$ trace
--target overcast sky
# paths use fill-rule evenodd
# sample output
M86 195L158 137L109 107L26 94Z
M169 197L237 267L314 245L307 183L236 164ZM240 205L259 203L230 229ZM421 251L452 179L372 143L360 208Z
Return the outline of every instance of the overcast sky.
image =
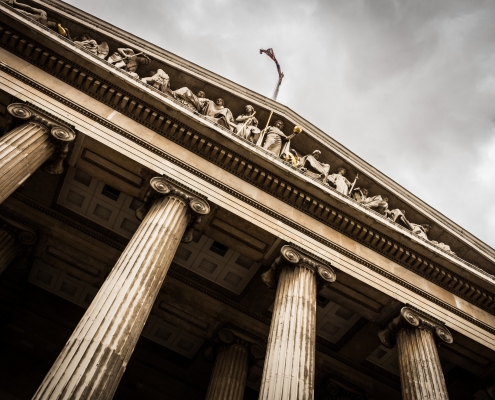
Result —
M258 54L260 48L273 48L285 74L278 100L292 109L436 209L493 247L495 241L495 1L467 0L308 0L248 1L226 0L153 0L144 1L110 0L67 0L71 4L201 66L259 93L271 96L277 77L275 66L267 56Z

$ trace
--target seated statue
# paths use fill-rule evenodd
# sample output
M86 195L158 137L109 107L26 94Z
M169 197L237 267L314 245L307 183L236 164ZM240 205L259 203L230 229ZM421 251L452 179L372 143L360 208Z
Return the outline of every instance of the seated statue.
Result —
M87 34L83 34L80 41L74 41L74 45L75 44L84 48L93 54L103 59L108 55L109 51L109 47L107 43L103 42L99 44Z
M327 182L329 182L333 184L338 192L342 193L346 197L349 193L349 189L351 185L351 183L344 175L346 172L345 168L341 167L337 169L338 173L336 174L329 175L327 178Z
M207 101L205 101L203 106L201 110L201 113L218 124L225 127L233 132L237 127L234 120L233 115L230 109L224 107L224 101L222 98L218 98L215 103L214 101L207 99L203 99Z
M2 0L10 6L16 9L17 11L26 16L53 30L57 32L61 35L71 39L69 32L67 28L62 27L62 25L53 19L49 19L47 14L44 10L32 7L26 4L20 3L16 0Z
M247 105L245 109L245 114L239 115L236 119L237 124L236 133L241 137L248 140L253 143L256 143L258 139L261 132L257 127L259 121L254 117L255 113L256 113L252 105Z
M145 83L150 85L163 92L167 92L170 88L170 80L168 75L161 69L157 69L156 71L150 71L150 76L140 79Z
M320 163L319 159L321 155L321 151L315 149L312 154L301 157L298 162L298 167L301 171L310 176L318 179L322 179L325 183L330 171L330 164Z
M135 53L133 49L127 48L118 48L116 52L109 56L107 61L112 64L113 64L118 68L120 68L130 73L133 77L140 78L136 72L140 64L147 65L152 61L146 54L142 53Z

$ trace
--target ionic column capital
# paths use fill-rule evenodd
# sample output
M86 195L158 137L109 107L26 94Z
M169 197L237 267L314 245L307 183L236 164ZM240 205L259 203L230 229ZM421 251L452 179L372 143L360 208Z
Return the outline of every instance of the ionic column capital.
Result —
M238 345L244 347L248 352L251 359L260 360L265 357L266 350L259 339L258 341L250 335L237 328L230 327L226 328L223 328L217 332L216 337L215 349L217 353L221 352L225 348L232 345Z
M432 332L436 338L447 344L453 343L453 336L444 323L422 311L415 308L409 305L407 305L401 309L399 316L392 320L385 329L379 331L378 335L380 340L383 345L389 348L393 348L396 343L396 339L397 335L401 330L414 328L427 330Z
M204 215L210 213L210 205L202 195L189 189L186 189L178 184L162 176L152 177L150 181L150 188L145 196L144 203L141 207L136 210L136 215L138 219L142 220L150 208L154 201L165 196L174 196L181 199L187 204L190 211L198 215Z
M306 268L315 274L319 284L328 285L336 280L336 273L329 263L316 259L314 256L310 255L303 250L292 244L282 246L280 251L280 255L272 264L269 270L262 274L262 281L270 288L276 288L278 280L278 275L283 268L296 266Z
M76 134L72 128L57 121L52 117L31 105L23 103L13 103L7 106L8 112L15 118L26 121L32 121L44 126L54 139L61 142L71 142L76 138Z
M46 162L41 168L46 172L52 174L60 174L64 171L63 162L67 156L69 151L69 145L76 137L74 130L65 124L61 123L46 113L31 105L23 103L12 103L7 108L8 112L14 117L23 121L29 122L33 122L46 129L49 133L51 138L55 141L56 147L51 159Z

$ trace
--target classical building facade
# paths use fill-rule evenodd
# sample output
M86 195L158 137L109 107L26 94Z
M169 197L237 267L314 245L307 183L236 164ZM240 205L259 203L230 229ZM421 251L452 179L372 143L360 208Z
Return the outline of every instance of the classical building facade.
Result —
M215 400L398 399L495 399L495 251L487 246L286 107L186 61L58 0L0 1L0 163L0 308L1 316L0 399L204 399Z

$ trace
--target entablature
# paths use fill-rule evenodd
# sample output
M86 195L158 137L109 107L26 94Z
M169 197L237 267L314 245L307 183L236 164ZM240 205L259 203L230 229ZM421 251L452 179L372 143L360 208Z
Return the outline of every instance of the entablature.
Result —
M388 178L327 135L286 107L217 75L94 17L58 0L40 1L36 0L29 2L44 9L54 15L76 34L81 34L88 31L97 35L100 40L106 40L112 49L121 46L126 46L144 51L152 57L152 63L144 69L165 68L175 89L185 85L196 89L207 90L210 95L224 97L235 115L242 113L244 106L249 103L255 105L260 122L266 121L271 111L280 119L291 129L295 125L303 126L304 134L293 139L294 146L304 154L308 154L316 148L322 150L323 160L331 162L332 170L344 165L360 175L359 185L368 187L370 193L378 193L384 197L389 196L391 207L406 211L409 219L418 222L431 224L430 236L438 242L442 241L453 249L459 257L491 273L495 273L495 255L491 248L452 222ZM90 67L90 59L101 61L98 57L76 46L69 40L38 24L45 33L46 44L55 47L58 53L70 59L76 56L83 67ZM117 101L128 102L134 113L146 112L146 108L141 108L139 102L126 98L126 90L139 99L143 98L142 85L138 84L134 88L127 86ZM130 75L108 63L102 62L108 68L99 78L108 79L117 79L121 85ZM89 90L102 92L106 84L101 80L87 76L85 84ZM22 17L23 24L37 24ZM70 46L60 46L61 42L70 43ZM168 95L153 89L163 97ZM137 78L130 80L142 83ZM151 119L154 113L150 109Z
M207 90L211 96L223 96L235 115L242 114L245 104L254 104L260 123L266 121L271 111L287 125L291 131L294 125L301 125L305 134L293 139L294 145L303 154L310 154L314 149L322 150L322 159L332 165L332 170L345 165L347 169L352 168L354 172L360 174L360 184L366 186L370 192L377 193L389 197L392 208L405 209L409 218L419 223L432 223L430 234L432 238L450 245L459 257L490 272L495 274L495 255L493 249L460 227L351 152L329 136L285 106L226 79L145 41L127 32L58 0L41 1L37 0L31 2L44 7L73 28L77 26L80 32L89 31L97 33L101 39L116 47L119 44L142 50L149 54L159 67L164 67L174 87L189 86L195 90Z
M491 312L495 309L495 300L492 291L494 281L491 275L459 258L441 251L436 247L372 210L365 209L352 199L341 194L319 181L303 174L288 163L182 106L164 93L131 77L127 74L81 49L76 47L69 41L18 15L4 5L0 5L9 17L9 27L1 29L1 46L108 106L120 113L183 147L272 196L382 255L480 307ZM312 129L306 136L315 138L316 129L286 108L244 89L239 98L257 106L268 105L278 114ZM321 136L320 146L332 142L333 149L343 160L369 175L377 172L339 145L335 145L329 138ZM119 125L109 122L107 116L93 114L91 118L124 136L128 135ZM5 64L0 64L0 70L26 82L30 79ZM52 93L58 100L80 112L84 112L81 106L58 94ZM149 147L145 140L135 138L130 139L144 147ZM385 182L388 178L376 175L375 179ZM216 85L223 84L226 80L218 77ZM165 62L158 54L151 53L156 59ZM236 86L231 83L225 87L230 90ZM487 258L492 256L487 252L480 252Z

